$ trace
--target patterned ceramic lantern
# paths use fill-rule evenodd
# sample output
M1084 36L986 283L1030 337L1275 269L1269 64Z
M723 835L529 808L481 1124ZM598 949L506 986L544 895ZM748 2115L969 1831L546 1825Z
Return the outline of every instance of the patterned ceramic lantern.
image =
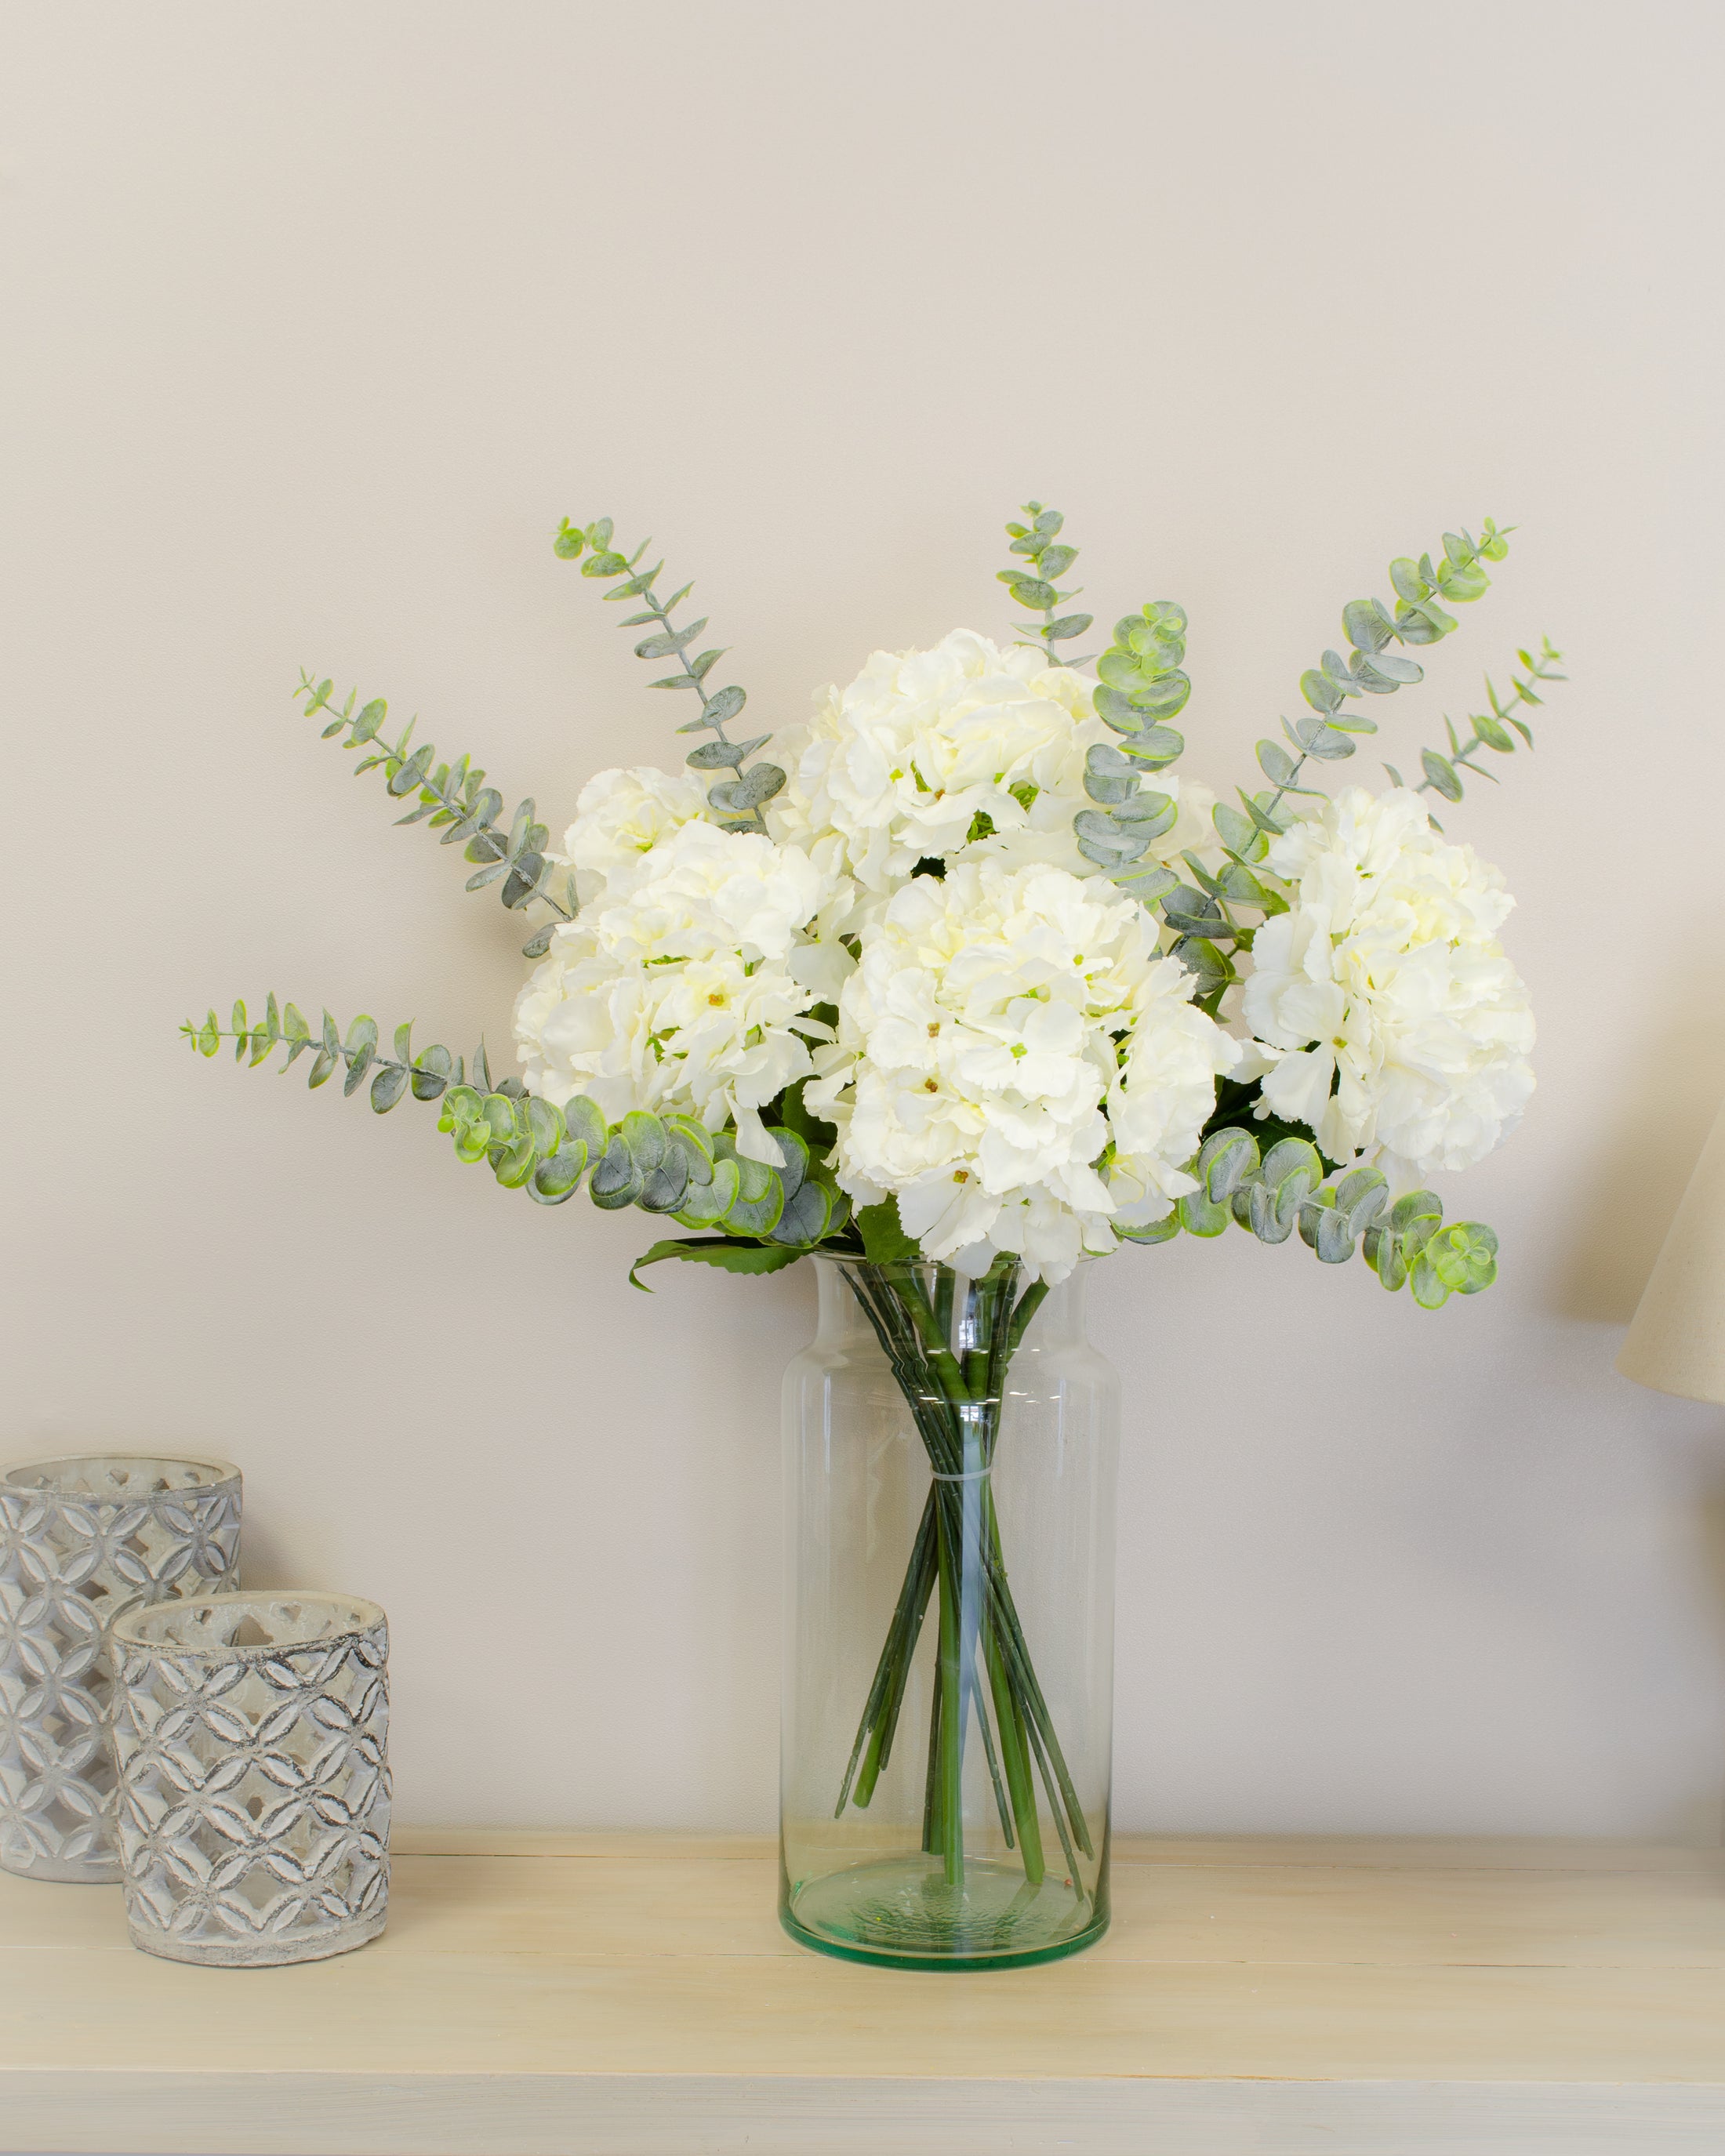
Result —
M0 1473L0 1868L63 1882L114 1882L121 1875L114 1835L110 1640L114 1621L124 1610L237 1586L243 1489L239 1469L220 1460L105 1454L28 1461Z
M387 1915L390 1787L388 1758L388 1621L376 1604L336 1594L217 1594L131 1614L116 1624L115 1745L120 1784L119 1834L131 1939L145 1951L179 1960L239 1967L321 1959L362 1945L383 1930Z

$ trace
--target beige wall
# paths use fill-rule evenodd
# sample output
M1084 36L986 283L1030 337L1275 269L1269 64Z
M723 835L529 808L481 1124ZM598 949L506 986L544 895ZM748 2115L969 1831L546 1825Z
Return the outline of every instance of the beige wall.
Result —
M787 724L872 648L1002 626L999 523L1029 493L1065 507L1097 612L1174 595L1191 610L1192 767L1227 785L1387 558L1489 513L1522 526L1497 589L1384 721L1398 761L1544 629L1574 657L1538 746L1451 816L1522 894L1512 939L1541 1012L1540 1091L1522 1133L1451 1196L1502 1231L1502 1286L1437 1317L1247 1238L1123 1256L1098 1281L1098 1317L1131 1393L1122 1510L1119 1815L1131 1826L1624 1830L1717 1840L1725 1782L1725 1434L1719 1413L1634 1389L1609 1361L1725 1079L1718 901L1717 16L1705 6L1025 5L338 5L19 8L5 31L8 762L3 1453L97 1442L220 1448L246 1469L252 1577L373 1594L395 1623L401 1806L424 1820L765 1825L775 1784L777 1371L809 1322L809 1283L662 1276L649 1301L623 1275L649 1232L638 1216L537 1209L454 1164L423 1110L392 1116L185 1055L175 1023L239 993L418 1020L424 1037L506 1039L518 937L289 704L300 661L362 685L562 819L592 769L677 752L609 611L548 547L558 516L610 513L693 577L762 717Z

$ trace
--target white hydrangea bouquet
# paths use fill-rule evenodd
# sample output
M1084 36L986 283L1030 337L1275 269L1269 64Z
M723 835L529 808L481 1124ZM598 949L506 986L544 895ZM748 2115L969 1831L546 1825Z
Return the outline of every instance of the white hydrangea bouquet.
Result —
M1483 752L1512 751L1560 656L1548 643L1445 748L1423 751L1419 783L1324 794L1312 780L1376 729L1363 706L1421 679L1410 651L1447 636L1507 551L1503 531L1445 535L1441 552L1390 564L1394 599L1348 603L1343 640L1300 679L1305 711L1256 749L1263 784L1224 802L1181 772L1185 613L1163 601L1124 615L1095 661L1061 656L1093 624L1063 584L1076 557L1056 512L1033 501L1007 528L1014 562L999 578L1030 621L1008 643L960 629L928 651L876 652L847 687L827 689L783 766L758 759L769 736L732 739L744 690L708 685L721 653L675 619L691 588L661 597L662 566L614 547L611 520L561 528L555 548L622 604L699 739L679 774L639 766L602 773L585 786L559 850L528 799L513 812L472 763L384 733L386 707L302 676L305 701L404 805L518 912L537 914L514 1024L521 1075L494 1082L483 1044L468 1063L398 1029L388 1053L372 1018L311 1026L292 1004L184 1028L195 1050L262 1064L276 1047L386 1112L408 1095L436 1102L458 1154L540 1203L639 1208L692 1232L655 1243L637 1265L675 1259L765 1274L816 1252L845 1260L937 1473L845 1786L860 1804L891 1734L923 1608L957 1557L963 1446L991 1459L1007 1365L1043 1295L1084 1258L1241 1227L1267 1244L1299 1237L1328 1265L1362 1251L1382 1285L1434 1308L1495 1279L1497 1239L1478 1222L1447 1223L1425 1177L1477 1163L1513 1128L1533 1087L1529 1000L1498 938L1512 903L1497 870L1443 834L1430 806L1459 800ZM1004 1818L1031 1840L1040 1773L1062 1840L1086 1837L996 1550L979 1641L995 1676ZM967 1355L950 1353L952 1279L968 1298Z

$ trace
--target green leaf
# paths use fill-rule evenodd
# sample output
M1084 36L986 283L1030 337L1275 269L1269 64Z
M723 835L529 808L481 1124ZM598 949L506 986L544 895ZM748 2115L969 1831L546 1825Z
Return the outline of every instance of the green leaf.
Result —
M804 1180L788 1199L783 1214L771 1233L773 1242L810 1247L820 1242L828 1232L834 1209L835 1192L831 1185L815 1180Z
M637 1204L649 1213L675 1213L681 1204L691 1182L688 1157L680 1146L669 1147L662 1161L645 1175Z
M1087 860L1106 870L1112 870L1143 858L1148 852L1150 839L1114 823L1107 815L1095 811L1081 811L1074 819L1079 851Z
M1295 761L1281 745L1266 738L1256 744L1257 760L1266 776L1277 787L1285 788L1291 785L1296 775Z
M714 1265L733 1274L756 1276L773 1273L797 1262L804 1253L798 1248L763 1244L740 1238L720 1236L667 1240L655 1243L630 1269L630 1282L644 1291L652 1291L638 1277L640 1268L671 1259Z
M562 1114L571 1137L583 1140L595 1159L606 1151L610 1129L604 1116L590 1096L577 1095L562 1106Z
M562 1204L573 1194L587 1167L588 1154L584 1141L578 1139L567 1142L550 1158L539 1161L526 1187L533 1199L544 1204Z
M1394 624L1380 603L1374 598L1349 602L1342 611L1345 634L1357 651L1372 654L1381 652L1394 635Z
M1369 657L1357 654L1356 679L1368 693L1388 694L1402 685L1411 685L1424 679L1424 670L1416 661L1385 651Z
M1129 832L1153 840L1166 835L1178 822L1178 807L1173 797L1145 788L1114 808L1115 821Z
M1452 802L1460 801L1463 797L1463 782L1451 762L1436 752L1429 749L1421 752L1421 762L1427 780L1443 798Z
M868 1261L880 1265L918 1260L923 1256L920 1245L902 1229L895 1198L891 1195L879 1204L859 1209L855 1217Z
M1137 864L1122 866L1113 874L1112 880L1125 892L1148 907L1179 882L1178 875L1165 865L1147 858Z
M721 811L740 814L752 814L766 801L780 791L786 782L786 774L780 767L768 762L757 763L736 780L720 781L708 790L708 801Z
M436 1099L444 1090L454 1066L450 1052L440 1045L434 1044L424 1050L415 1060L412 1084L415 1098L423 1101Z
M734 1233L753 1238L767 1238L782 1217L786 1196L785 1183L776 1168L740 1156L736 1162L739 1177L739 1194L726 1215L725 1225Z
M589 1183L589 1194L594 1204L603 1209L622 1209L633 1204L643 1187L644 1177L620 1133L613 1137L603 1157L595 1163Z
M1261 861L1268 852L1268 839L1259 824L1250 814L1219 802L1212 808L1212 821L1227 850L1251 861Z
M1167 767L1183 755L1186 745L1184 737L1177 729L1157 723L1127 737L1127 754L1148 769L1159 770Z
M1210 939L1232 937L1235 931L1213 899L1189 886L1180 885L1163 901L1163 917L1177 934Z
M1230 1199L1236 1189L1259 1173L1260 1156L1258 1142L1253 1132L1235 1127L1227 1127L1212 1132L1201 1147L1194 1170L1210 1200L1219 1202Z
M1496 752L1501 753L1512 753L1515 747L1515 742L1507 728L1494 716L1487 715L1474 716L1471 722L1480 739Z
M713 1161L707 1181L691 1180L677 1216L687 1226L714 1225L724 1221L740 1197L740 1179L737 1161L733 1158Z
M618 1127L618 1133L638 1169L644 1176L658 1168L665 1159L667 1148L666 1127L656 1115L641 1110L626 1113Z
M1419 566L1411 557L1399 557L1389 564L1389 573L1391 583L1399 598L1409 603L1416 603L1428 596L1430 587L1420 576Z
M1108 743L1093 743L1086 754L1085 789L1091 798L1107 805L1124 802L1137 795L1141 783L1141 769L1121 751Z
M523 853L515 860L501 896L503 904L511 910L520 910L536 894L545 864L542 855L531 850Z
M1214 1201L1201 1188L1182 1195L1176 1208L1179 1225L1188 1233L1207 1240L1223 1235L1233 1218L1228 1203Z
M680 653L701 634L707 625L709 618L702 617L684 629L667 631L644 640L634 647L634 656L643 660L655 660Z
M1128 1226L1117 1221L1114 1224L1116 1233L1122 1240L1142 1245L1155 1245L1173 1240L1178 1236L1183 1224L1177 1209L1171 1211L1162 1219L1142 1226Z
M801 1138L809 1155L823 1159L829 1155L836 1142L836 1126L811 1113L804 1104L805 1080L798 1080L780 1096L773 1118L774 1124Z
M411 1074L405 1065L396 1064L380 1068L373 1079L369 1096L372 1108L377 1114L386 1113L399 1102L407 1091Z
M1191 683L1184 673L1177 671L1163 676L1153 685L1145 685L1128 692L1105 685L1094 690L1092 702L1096 711L1115 732L1134 735L1153 723L1176 717L1190 696Z

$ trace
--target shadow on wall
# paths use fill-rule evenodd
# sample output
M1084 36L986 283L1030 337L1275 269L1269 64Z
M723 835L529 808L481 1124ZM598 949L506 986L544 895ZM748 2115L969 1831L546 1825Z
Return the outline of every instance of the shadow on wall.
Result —
M1611 1118L1586 1173L1575 1178L1568 1258L1558 1283L1558 1307L1567 1316L1626 1325L1632 1317L1690 1176L1725 1095L1725 981L1715 978L1710 988L1687 968L1681 978L1673 972L1666 1024L1660 1034L1649 1035L1625 1070Z

